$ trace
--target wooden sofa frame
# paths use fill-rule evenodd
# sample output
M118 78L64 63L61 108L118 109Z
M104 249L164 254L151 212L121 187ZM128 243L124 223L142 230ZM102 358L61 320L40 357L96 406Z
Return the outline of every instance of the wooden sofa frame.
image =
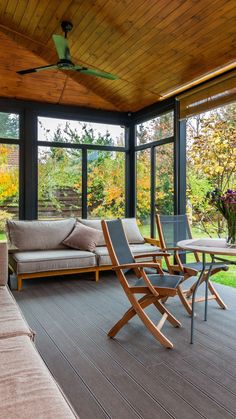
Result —
M16 274L13 268L9 262L9 284L10 282L10 275L15 273L17 280L17 290L21 292L23 284L23 279L29 279L49 277L58 276L62 276L74 274L78 274L91 272L95 272L95 281L98 282L99 280L99 272L105 271L112 270L112 265L95 266L83 268L58 270L51 271L47 271L28 273ZM160 247L160 241L153 238L148 238L144 237L145 243L146 243Z

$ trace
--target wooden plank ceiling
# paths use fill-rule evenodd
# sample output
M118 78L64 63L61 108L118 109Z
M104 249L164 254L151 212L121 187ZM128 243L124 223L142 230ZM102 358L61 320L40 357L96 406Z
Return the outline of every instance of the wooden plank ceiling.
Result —
M187 86L194 85L204 78L208 78L227 69L235 67L236 15L235 0L84 0L0 0L0 88L2 97L9 97L53 103L70 104L103 109L133 112L182 90ZM62 34L60 24L61 20L71 20L74 26L68 37L73 62L115 74L120 78L116 80L107 80L69 71L51 70L20 76L15 71L57 62L57 56L52 39L52 34Z

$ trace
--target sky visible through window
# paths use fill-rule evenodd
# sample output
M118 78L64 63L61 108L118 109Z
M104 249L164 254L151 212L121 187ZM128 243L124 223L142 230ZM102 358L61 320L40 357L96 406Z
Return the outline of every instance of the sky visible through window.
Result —
M124 146L126 141L124 140L125 134L124 126L109 124L95 123L82 121L78 121L62 119L43 117L38 117L38 141L53 141L53 137L56 130L60 125L61 130L65 129L68 122L71 129L76 129L79 135L83 134L82 133L82 126L85 124L92 128L95 136L99 134L104 135L108 132L111 136L115 145ZM47 130L50 130L46 133L46 132Z

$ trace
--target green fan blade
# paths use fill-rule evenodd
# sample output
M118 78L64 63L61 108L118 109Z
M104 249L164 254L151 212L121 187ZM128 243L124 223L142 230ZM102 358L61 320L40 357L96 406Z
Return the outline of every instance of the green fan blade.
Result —
M17 71L18 74L23 75L36 72L44 70L53 69L58 69L57 64L53 65L51 65L38 67L25 70L23 70Z
M118 79L118 77L110 73L99 71L100 70L90 69L85 67L79 66L75 66L74 69L75 70L83 74L92 75L90 76L100 77L112 80L114 80Z
M71 59L70 55L70 51L68 45L68 40L62 36L60 35L53 34L52 36L58 55L60 60L66 59L69 60Z

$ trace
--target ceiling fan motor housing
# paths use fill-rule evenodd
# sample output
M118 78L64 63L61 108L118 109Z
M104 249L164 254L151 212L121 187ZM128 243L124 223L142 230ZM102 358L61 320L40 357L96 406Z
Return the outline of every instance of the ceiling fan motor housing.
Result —
M66 37L66 34L72 30L73 26L73 24L69 21L62 21L61 23L61 27Z

